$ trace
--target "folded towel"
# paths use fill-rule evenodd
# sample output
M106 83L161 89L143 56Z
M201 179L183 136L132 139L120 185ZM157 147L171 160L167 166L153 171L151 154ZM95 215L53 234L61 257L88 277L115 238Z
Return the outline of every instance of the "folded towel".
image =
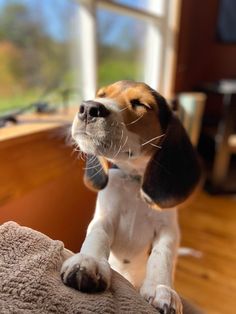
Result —
M63 262L69 255L62 242L53 240L41 233L26 227L22 227L13 222L8 222L0 226L0 314L50 314L48 313L67 314L118 313L131 314L144 313L157 314L157 311L142 298L135 290L130 283L117 273L113 271L111 287L108 291L102 293L90 294L82 293L66 286L62 282L60 276L60 269ZM197 313L190 309L189 313Z

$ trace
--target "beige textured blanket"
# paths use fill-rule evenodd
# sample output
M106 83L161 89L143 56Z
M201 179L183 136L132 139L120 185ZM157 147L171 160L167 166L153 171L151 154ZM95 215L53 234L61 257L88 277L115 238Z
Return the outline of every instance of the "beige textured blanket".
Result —
M38 232L28 228L20 226L13 222L8 222L0 226L0 314L21 314L38 313L42 314L53 313L80 314L99 313L103 314L108 313L128 313L132 314L143 313L158 313L153 307L146 303L127 281L118 274L114 272L110 290L103 293L95 294L89 294L81 293L64 285L61 281L60 276L60 271L61 265L67 254L62 242L52 240L46 236ZM187 313L198 313L191 309L184 312Z

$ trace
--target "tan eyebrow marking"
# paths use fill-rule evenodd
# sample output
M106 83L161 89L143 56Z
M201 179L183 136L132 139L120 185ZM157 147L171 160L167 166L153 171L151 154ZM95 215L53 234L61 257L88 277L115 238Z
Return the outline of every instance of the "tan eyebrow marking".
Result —
M100 92L99 92L97 96L102 98L103 97L107 96L105 95L107 94L103 91L102 91Z

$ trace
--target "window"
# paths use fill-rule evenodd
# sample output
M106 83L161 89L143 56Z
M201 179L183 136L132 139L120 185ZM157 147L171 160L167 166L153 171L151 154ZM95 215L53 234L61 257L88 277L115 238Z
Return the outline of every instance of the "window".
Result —
M0 0L0 114L15 108L26 107L33 102L41 100L60 105L69 95L70 100L80 97L86 98L93 97L97 87L106 84L122 79L130 79L143 81L157 89L166 96L170 96L174 65L174 39L177 32L179 6L181 0L61 0Z

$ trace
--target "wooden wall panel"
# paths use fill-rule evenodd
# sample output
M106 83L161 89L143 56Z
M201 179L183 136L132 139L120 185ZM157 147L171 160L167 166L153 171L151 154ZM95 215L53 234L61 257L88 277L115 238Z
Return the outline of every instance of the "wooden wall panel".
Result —
M60 132L50 131L36 134L0 143L0 223L11 220L38 230L48 235L53 238L62 240L68 248L78 251L83 240L87 226L92 216L94 210L96 194L88 190L83 183L83 162L77 159L77 155L72 153L72 148L65 145L64 139L59 136Z

